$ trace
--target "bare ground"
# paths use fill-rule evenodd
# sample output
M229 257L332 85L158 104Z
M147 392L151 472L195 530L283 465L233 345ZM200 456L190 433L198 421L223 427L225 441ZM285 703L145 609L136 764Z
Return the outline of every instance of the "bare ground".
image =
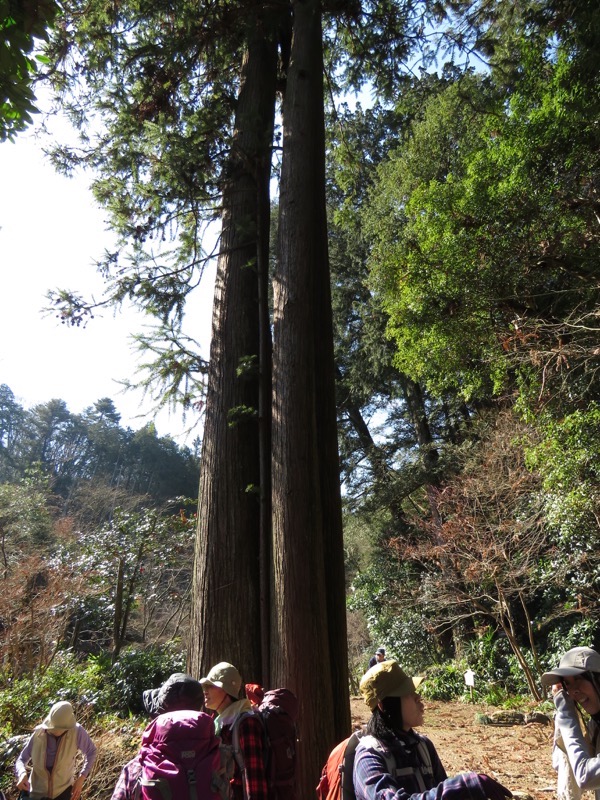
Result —
M497 709L481 705L452 702L438 702L425 700L425 725L419 730L432 740L449 775L467 771L485 772L499 781L513 792L529 796L535 800L556 800L556 775L551 764L551 754L553 726L536 723L510 726L482 725L476 721L476 713L489 715ZM356 728L368 720L369 712L361 698L355 697L351 699L352 722Z

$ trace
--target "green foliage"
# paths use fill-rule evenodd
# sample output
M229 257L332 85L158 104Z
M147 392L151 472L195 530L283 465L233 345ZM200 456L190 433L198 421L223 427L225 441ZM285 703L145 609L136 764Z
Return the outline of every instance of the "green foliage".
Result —
M50 493L47 480L38 467L27 470L25 477L15 483L0 483L0 547L5 570L19 559L23 553L37 549L47 548L51 538L53 512Z
M600 461L600 406L594 401L585 410L579 409L558 419L547 414L538 419L538 424L544 435L543 441L528 451L527 462L530 467L539 471L543 478L544 499L548 521L557 532L563 544L580 547L587 545L593 548L598 539L598 519L600 480L598 465Z
M566 42L547 55L545 41L522 39L517 52L524 68L508 97L494 72L487 78L465 77L426 102L423 118L413 124L411 138L382 166L366 221L375 241L371 256L373 284L390 319L388 331L397 343L397 366L439 395L447 390L473 400L502 392L519 373L524 383L533 382L548 402L567 401L569 387L577 386L577 396L595 391L582 377L585 365L595 360L592 340L598 335L593 313L597 298L596 266L599 240L589 200L576 200L593 182L598 168L597 94L588 80L574 81L575 64Z
M228 410L227 417L227 423L229 427L234 427L240 424L242 424L255 421L258 417L258 413L257 409L246 405L239 405Z
M462 662L451 662L433 666L427 669L425 680L419 689L420 693L427 699L442 701L450 701L464 696L466 691L464 680L464 673L467 669Z
M198 460L188 448L178 446L170 437L159 437L154 425L150 423L135 431L120 426L120 417L111 398L102 398L79 414L71 413L63 400L54 399L26 411L17 402L8 386L0 385L0 481L15 483L24 477L29 470L36 469L46 478L55 496L64 498L68 513L75 513L78 499L89 506L103 506L97 491L100 485L105 486L107 496L112 489L114 496L109 503L108 513L113 510L119 493L148 495L159 504L176 495L196 496L198 486ZM89 490L87 498L83 498L85 486ZM103 519L100 512L94 521ZM96 496L93 502L90 497L94 492Z
M38 74L39 64L47 63L47 59L42 54L32 55L41 41L47 40L48 36L47 30L52 24L59 7L55 0L38 0L34 2L24 2L17 0L0 0L0 141L12 140L32 122L32 114L36 113L35 95L32 87Z
M28 732L46 716L51 705L60 700L69 700L80 714L116 713L124 716L143 713L142 692L146 689L158 687L172 672L185 671L185 657L173 644L165 646L125 650L114 665L107 656L91 656L83 661L70 652L59 653L47 669L36 671L32 676L15 679L6 674L1 677L4 688L0 690L0 736L4 738Z
M76 563L80 572L88 576L89 595L83 599L74 617L74 623L78 631L79 647L85 642L87 647L107 646L112 638L113 651L117 653L136 627L146 630L153 619L160 630L175 608L187 604L191 577L191 565L195 532L195 517L186 517L186 509L191 501L178 497L173 503L177 513L163 514L151 509L132 512L116 509L110 522L98 529L79 532L73 542L61 548L56 558L63 563ZM133 611L138 611L138 619L132 619Z
M181 672L185 670L185 656L172 644L165 647L151 647L142 649L128 648L121 653L117 662L110 667L105 659L103 662L108 682L102 702L105 708L123 713L129 712L138 713L143 712L142 693L146 689L160 686L172 672Z
M397 659L408 672L418 674L440 660L442 655L439 643L432 634L426 617L419 612L406 607L398 593L398 584L403 585L405 592L408 586L417 586L416 577L409 564L382 562L385 567L385 572L373 564L355 577L348 602L349 610L361 611L366 621L372 641L386 648L386 654Z
M3 675L3 688L0 692L0 719L2 719L2 734L8 736L28 732L45 717L51 705L60 700L68 700L76 705L93 703L101 691L102 683L105 677L93 662L89 669L83 668L81 662L72 654L66 652L58 654L47 669L39 669L31 676L15 679L8 675Z
M560 620L549 633L543 659L544 670L549 670L556 667L565 652L574 647L582 646L597 647L598 631L598 625L595 618L586 618L573 620L569 618Z

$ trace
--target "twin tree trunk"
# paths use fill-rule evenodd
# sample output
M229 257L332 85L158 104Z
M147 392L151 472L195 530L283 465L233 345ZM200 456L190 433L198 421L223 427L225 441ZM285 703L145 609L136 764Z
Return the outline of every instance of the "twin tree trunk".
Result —
M223 193L222 230L214 297L212 333L199 492L199 506L193 593L189 661L193 675L205 675L212 665L225 660L236 665L248 681L258 681L267 671L261 652L261 528L261 446L258 421L260 328L258 264L264 265L264 250L268 251L269 223L269 182L274 113L277 53L275 40L258 29L244 60L232 147ZM260 370L270 369L270 364L260 364Z
M344 568L336 417L332 319L326 221L322 38L319 2L296 2L290 67L283 109L283 152L280 199L278 266L274 287L273 409L273 454L272 467L274 588L272 602L272 674L276 683L290 685L300 698L301 762L297 797L311 798L325 756L332 743L349 734L349 720Z
M281 18L268 32L259 19L254 40L249 43L238 104L229 182L224 189L223 229L213 313L213 333L201 470L199 516L190 637L190 670L199 677L221 659L234 663L247 681L292 688L300 700L298 798L311 798L323 763L332 745L350 733L342 527L336 419L332 320L326 226L322 41L320 4L315 0L293 3L293 37L283 110L283 146L278 253L274 290L272 393L270 397L271 355L265 316L265 236L268 229L268 169L272 139L275 91L275 31L281 32ZM239 366L254 363L260 351L260 376ZM262 398L259 404L259 376L262 380ZM251 413L260 407L260 421ZM269 442L271 411L273 436Z

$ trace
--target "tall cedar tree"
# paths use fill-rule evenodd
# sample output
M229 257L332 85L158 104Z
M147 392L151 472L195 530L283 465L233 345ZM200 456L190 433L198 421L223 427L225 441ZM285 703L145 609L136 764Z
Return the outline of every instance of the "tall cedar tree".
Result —
M286 680L301 699L299 726L302 745L298 797L310 797L329 746L349 731L347 660L341 510L337 451L332 328L325 202L325 164L322 39L320 5L316 0L294 3L294 30L287 87L283 107L283 152L280 201L278 270L275 279L273 367L273 564L274 568L272 673L275 683Z
M260 525L261 455L270 452L268 417L261 420L262 445L258 435L259 380L262 374L270 387L270 340L267 320L261 335L259 294L264 304L264 266L268 261L270 160L274 121L277 62L277 27L266 20L258 18L244 61L229 165L223 189L222 232L215 290L211 350L201 468L197 542L190 641L190 664L193 674L204 674L219 660L236 664L246 678L268 683L268 665L263 662L268 630L268 619L261 624L261 576L267 567L259 558L270 536L270 527ZM267 358L258 359L262 336L267 338Z

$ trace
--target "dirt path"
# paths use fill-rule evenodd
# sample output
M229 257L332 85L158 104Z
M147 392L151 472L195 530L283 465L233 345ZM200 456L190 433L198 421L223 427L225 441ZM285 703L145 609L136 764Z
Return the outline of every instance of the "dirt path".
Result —
M476 720L476 713L489 714L497 709L471 704L425 701L425 724L420 731L428 735L434 744L449 775L465 771L485 772L498 780L513 791L529 795L536 800L556 800L556 775L551 765L552 725L533 724L529 725L501 726L481 725ZM358 726L369 718L369 712L361 698L352 698L351 705L353 723Z

